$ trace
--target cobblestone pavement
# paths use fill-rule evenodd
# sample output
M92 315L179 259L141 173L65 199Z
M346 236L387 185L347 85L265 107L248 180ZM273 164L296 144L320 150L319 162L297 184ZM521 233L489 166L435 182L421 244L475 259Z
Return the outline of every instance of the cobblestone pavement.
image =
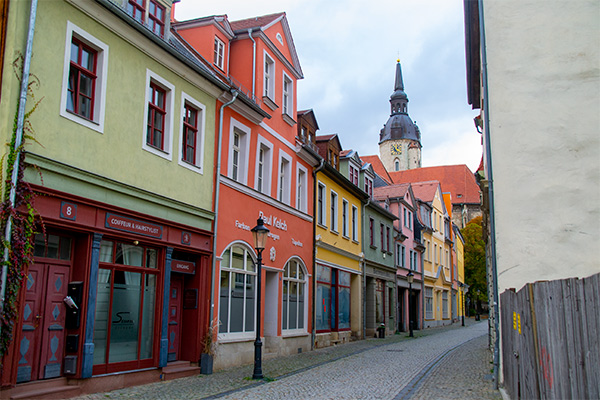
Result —
M212 399L216 398L233 399L419 399L501 399L500 395L488 378L491 368L489 352L486 348L487 338L487 320L477 323L467 318L465 328L457 324L447 327L415 331L415 338L408 338L406 332L381 339L368 339L281 358L263 360L263 372L266 379L258 382L251 380L253 366L249 365L215 373L207 376L202 375L90 395L80 396L79 400L120 399Z

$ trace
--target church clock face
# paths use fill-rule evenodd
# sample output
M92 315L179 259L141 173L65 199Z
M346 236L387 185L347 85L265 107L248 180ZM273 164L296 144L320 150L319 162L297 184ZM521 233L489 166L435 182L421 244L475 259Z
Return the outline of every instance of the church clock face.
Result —
M397 155L402 154L402 148L401 144L392 144L391 147L391 154L393 155Z

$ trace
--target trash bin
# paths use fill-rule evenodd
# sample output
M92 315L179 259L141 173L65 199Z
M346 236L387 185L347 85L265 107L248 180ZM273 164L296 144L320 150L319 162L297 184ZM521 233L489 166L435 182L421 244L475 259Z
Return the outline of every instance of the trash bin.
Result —
M478 314L476 314L475 319L475 321L480 321L480 315Z
M377 328L378 334L379 336L377 337L381 338L385 338L385 326L382 325Z

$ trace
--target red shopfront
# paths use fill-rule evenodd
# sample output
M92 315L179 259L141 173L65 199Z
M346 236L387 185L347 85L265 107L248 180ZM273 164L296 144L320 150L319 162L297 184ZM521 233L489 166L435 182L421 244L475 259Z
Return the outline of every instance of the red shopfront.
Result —
M165 367L168 361L183 360L197 363L202 349L199 342L207 327L212 236L210 232L153 218L142 214L58 192L40 190L41 194L36 201L36 208L43 218L46 234L36 235L34 263L27 270L20 296L20 313L12 344L4 360L3 386L58 377L83 378L112 373ZM68 295L74 301L69 306Z

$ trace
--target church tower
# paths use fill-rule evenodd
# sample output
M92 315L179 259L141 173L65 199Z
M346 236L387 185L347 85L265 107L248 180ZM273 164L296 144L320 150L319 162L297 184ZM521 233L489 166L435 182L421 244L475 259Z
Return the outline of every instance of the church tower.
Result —
M421 151L420 132L418 126L413 122L408 114L408 98L404 90L400 61L397 60L394 91L390 97L391 110L391 114L388 120L380 132L379 146L380 158L384 166L389 172L420 168L421 166Z

